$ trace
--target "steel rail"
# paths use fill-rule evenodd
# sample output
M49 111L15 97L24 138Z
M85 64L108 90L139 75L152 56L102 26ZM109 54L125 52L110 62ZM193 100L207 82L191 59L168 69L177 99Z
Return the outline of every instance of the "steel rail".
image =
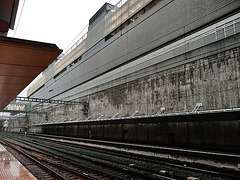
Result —
M43 164L26 153L15 147L11 144L5 140L1 139L1 140L4 144L6 146L10 148L15 150L16 151L20 154L27 158L35 165L38 167L40 167L46 171L47 171L49 176L57 178L59 180L67 180L66 178L61 175L57 172L56 172L53 170L47 167ZM35 176L39 176L39 174L35 174ZM46 180L48 179L45 176ZM50 179L52 179L51 177Z

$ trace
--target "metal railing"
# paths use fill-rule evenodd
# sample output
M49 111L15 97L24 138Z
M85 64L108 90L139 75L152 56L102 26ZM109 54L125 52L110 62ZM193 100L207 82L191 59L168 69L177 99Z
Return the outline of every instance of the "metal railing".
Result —
M78 123L85 122L104 121L116 121L130 119L135 119L154 118L162 117L179 116L187 115L206 114L210 114L228 112L240 112L240 108L236 108L227 109L209 110L202 111L188 112L184 112L160 114L146 115L142 116L142 115L131 117L132 116L127 117L107 118L94 118L92 119L90 115L87 119L82 119L80 118L75 120L71 119L67 121L64 120L66 119L60 120L47 122L43 122L34 124L31 125L34 126L38 126L54 124L64 124L75 123L80 122Z

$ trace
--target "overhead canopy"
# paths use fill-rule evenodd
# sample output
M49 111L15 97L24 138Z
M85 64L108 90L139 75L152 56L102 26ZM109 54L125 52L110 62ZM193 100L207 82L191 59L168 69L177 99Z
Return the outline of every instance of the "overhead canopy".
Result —
M15 20L18 7L19 1L20 0L0 0L0 32L4 33L7 32L9 28L13 29Z
M12 38L5 37L0 35L0 110L3 110L5 106L6 106L42 71L62 52L57 46L53 44L43 43L31 41Z

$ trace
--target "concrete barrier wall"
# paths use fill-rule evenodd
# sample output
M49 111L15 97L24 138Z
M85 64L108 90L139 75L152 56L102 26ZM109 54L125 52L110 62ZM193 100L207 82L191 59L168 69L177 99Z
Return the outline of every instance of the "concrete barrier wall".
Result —
M220 109L240 107L239 83L240 79L239 69L240 65L239 60L239 47L202 58L190 63L183 64L176 67L161 71L159 69L163 68L165 63L161 63L146 70L142 71L135 73L136 76L142 75L146 71L145 76L127 83L94 93L86 97L90 105L89 108L89 113L93 118L93 119L98 117L102 114L106 117L112 117L117 112L119 112L119 116L128 117L138 109L140 115L145 115L156 114L161 107L165 107L165 113L182 112L187 112L192 111L198 101L204 104L201 110ZM189 58L185 59L187 62L192 54L195 59L194 53L186 54ZM155 74L148 75L147 73L157 70ZM179 57L171 60L176 62ZM210 47L206 47L206 49L210 49ZM200 49L199 52L204 50Z
M100 139L135 143L152 144L178 146L192 146L201 147L239 149L240 147L240 134L239 136L240 128L240 111L234 111L222 112L224 111L217 113L207 113L199 114L197 113L193 114L161 116L152 118L140 118L108 120L100 122L86 122L49 125L42 126L42 132L48 134L60 135L94 139ZM59 132L59 128L64 131Z

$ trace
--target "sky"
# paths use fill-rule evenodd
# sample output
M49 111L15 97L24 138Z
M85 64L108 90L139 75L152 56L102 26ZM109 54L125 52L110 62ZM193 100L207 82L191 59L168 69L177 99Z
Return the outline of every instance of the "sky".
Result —
M108 2L115 5L119 0L67 0L20 0L14 30L9 30L8 36L17 38L37 41L51 43L56 44L59 48L64 50L68 48L68 46L87 25L89 20L105 2Z
M50 43L55 44L61 49L65 51L71 47L74 43L78 39L84 35L80 32L88 26L89 19L100 9L105 2L115 5L119 0L20 0L16 17L14 30L9 30L8 37L12 37L16 38L36 41ZM27 96L27 92L28 86L18 96Z

